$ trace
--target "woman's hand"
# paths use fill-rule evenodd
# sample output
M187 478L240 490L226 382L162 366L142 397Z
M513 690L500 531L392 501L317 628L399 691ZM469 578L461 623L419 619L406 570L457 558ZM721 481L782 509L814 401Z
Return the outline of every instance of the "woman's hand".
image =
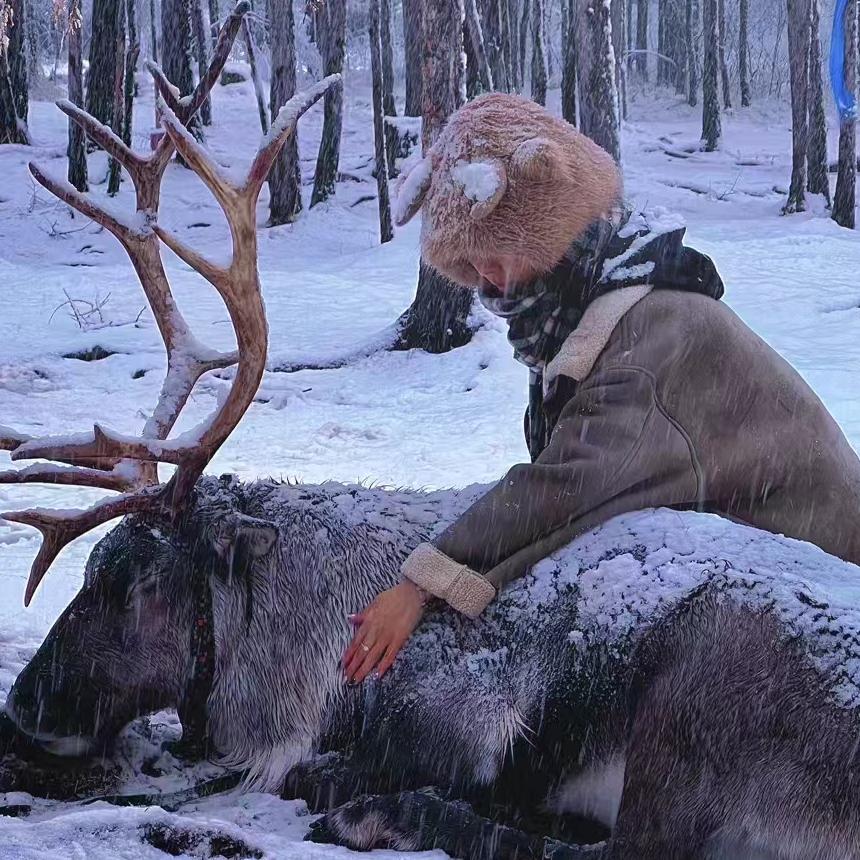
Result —
M423 616L426 599L426 594L408 579L379 594L363 612L351 618L358 628L348 649L344 654L343 663L347 680L360 684L375 668L381 677L392 665L398 652L409 638Z

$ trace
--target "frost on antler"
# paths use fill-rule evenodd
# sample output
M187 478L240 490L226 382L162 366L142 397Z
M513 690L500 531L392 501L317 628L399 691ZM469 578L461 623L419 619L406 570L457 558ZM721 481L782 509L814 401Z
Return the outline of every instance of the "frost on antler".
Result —
M268 332L257 267L256 206L261 188L283 144L291 136L301 115L341 80L334 75L288 101L256 156L245 180L238 186L223 176L207 151L187 131L186 126L215 84L249 4L243 0L225 22L210 68L192 95L180 99L159 68L149 65L160 94L165 135L149 157L140 156L87 113L64 101L59 107L127 170L135 185L137 214L132 220L108 210L103 203L30 165L35 180L69 205L110 230L122 244L135 267L167 351L167 373L155 408L140 437L123 435L97 425L91 432L72 436L35 439L0 426L0 449L10 450L13 461L41 458L55 462L0 473L0 483L42 483L98 487L122 493L81 511L29 510L3 514L3 518L39 529L44 537L26 588L26 605L62 547L97 526L123 515L139 512L175 515L205 467L242 418L253 400L266 366ZM212 263L156 224L161 182L174 150L205 183L223 209L232 237L232 256L228 265ZM237 351L223 354L205 346L195 338L176 304L161 259L161 241L214 286L226 305L237 340ZM237 368L229 392L206 422L174 439L167 439L200 376L208 371L236 364ZM170 483L158 484L157 465L160 461L177 466Z

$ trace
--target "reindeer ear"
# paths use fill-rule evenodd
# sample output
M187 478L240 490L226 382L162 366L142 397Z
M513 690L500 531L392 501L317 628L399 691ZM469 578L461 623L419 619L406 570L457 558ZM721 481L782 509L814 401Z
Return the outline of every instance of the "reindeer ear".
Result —
M470 199L475 200L470 212L470 217L475 221L479 221L485 218L495 210L502 199L508 187L507 171L503 162L497 158L493 160L470 165L469 169L477 174L472 177L471 184L467 178L464 183L464 191Z
M512 156L511 161L512 169L517 172L519 176L528 180L545 180L554 178L558 173L561 162L561 154L556 144L545 138L537 137L526 140L517 147Z
M402 176L397 186L397 194L393 210L393 215L396 226L400 227L408 223L421 207L429 189L432 175L432 160L429 154L409 171Z
M211 533L211 543L217 555L224 560L233 560L237 555L253 558L259 558L270 552L278 537L278 530L275 525L267 521L231 511L213 526Z

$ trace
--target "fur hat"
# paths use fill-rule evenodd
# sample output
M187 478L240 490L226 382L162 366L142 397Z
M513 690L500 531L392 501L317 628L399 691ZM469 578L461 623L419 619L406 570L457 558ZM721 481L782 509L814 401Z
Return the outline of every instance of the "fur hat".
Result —
M419 209L423 209L422 254L425 260L449 279L466 286L474 286L479 279L470 261L491 259L498 254L522 255L538 274L553 269L573 241L593 222L611 210L621 195L621 174L611 155L570 125L530 100L510 94L490 93L474 99L455 112L425 158L400 180L394 216L399 227L409 221Z

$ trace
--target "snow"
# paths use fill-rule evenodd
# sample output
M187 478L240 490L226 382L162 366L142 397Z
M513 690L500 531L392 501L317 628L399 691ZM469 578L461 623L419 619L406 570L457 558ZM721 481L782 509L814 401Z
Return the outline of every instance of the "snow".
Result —
M346 176L332 201L303 212L296 224L267 229L267 189L258 208L261 281L270 323L270 368L244 421L217 454L208 471L306 480L372 481L395 486L438 487L490 482L527 457L521 431L528 373L512 359L502 323L477 309L483 327L468 346L443 356L373 350L390 338L391 324L412 299L417 275L419 224L409 224L389 244L378 246L369 85L353 76L347 88L341 171ZM649 97L632 104L632 119L622 130L626 191L635 206L677 213L688 225L687 241L713 257L727 285L727 303L798 369L826 403L856 449L860 449L860 338L860 236L829 221L819 200L805 214L780 218L790 173L790 118L786 106L766 104L724 116L724 143L719 153L696 152L701 115L673 97ZM166 367L162 343L148 309L135 320L145 301L127 257L113 236L57 201L31 180L26 162L49 163L52 176L64 176L67 118L50 103L33 101L30 126L35 146L0 146L0 284L4 309L0 324L0 437L78 434L101 422L118 434L139 435L158 397ZM38 807L29 819L0 819L2 855L11 858L163 858L139 839L140 828L149 823L218 828L282 859L352 857L351 852L301 842L309 821L300 804L262 795L226 796L185 805L179 812L54 804ZM0 701L63 607L80 587L85 559L104 527L64 549L27 612L21 609L24 584L40 538L35 531L16 523L0 524ZM230 238L224 216L201 181L174 163L168 168L159 223L210 259L222 256ZM249 82L216 89L208 141L214 160L231 176L245 176L259 139L254 90ZM188 325L204 348L228 352L236 347L224 305L213 289L168 250L164 252L166 269ZM0 509L74 509L105 496L97 490L73 487L0 485ZM234 370L209 373L196 388L175 433L184 433L212 413ZM67 295L85 299L111 294L106 313L120 324L85 331L58 309ZM307 204L322 119L319 105L299 121L299 137ZM133 145L143 151L155 119L152 85L142 74ZM429 163L419 161L401 188L397 208L412 203L429 178ZM89 161L94 196L104 204L108 159L98 152ZM128 220L135 207L129 181L110 205ZM632 574L618 558L597 569L604 582ZM820 586L838 603L859 599L826 580ZM91 362L64 357L97 346L111 354ZM689 533L680 528L671 534L677 553ZM10 466L9 455L0 451L0 471ZM595 591L595 619L605 600Z
M490 162L468 162L461 160L456 163L451 172L453 181L461 186L467 199L477 202L485 202L491 199L499 190L503 178L497 164Z

